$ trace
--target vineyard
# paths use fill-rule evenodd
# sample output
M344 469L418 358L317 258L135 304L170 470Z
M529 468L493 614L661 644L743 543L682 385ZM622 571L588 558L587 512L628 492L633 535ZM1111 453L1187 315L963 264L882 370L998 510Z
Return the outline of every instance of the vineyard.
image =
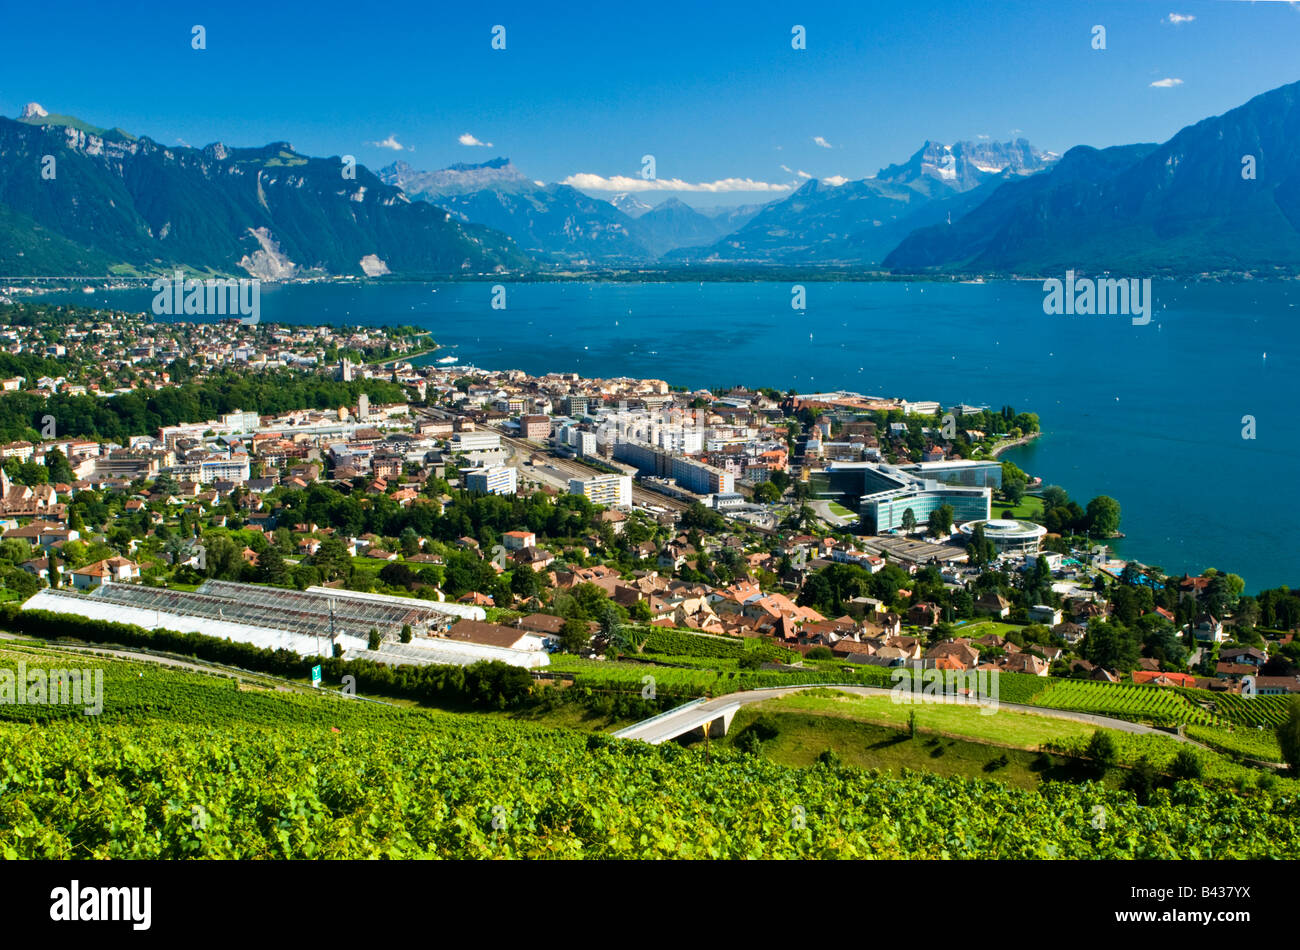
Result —
M1162 725L1174 725L1180 723L1207 725L1214 723L1212 715L1191 702L1178 691L1162 687L1067 680L1060 680L1053 683L1034 699L1034 704L1042 707L1091 713L1131 720L1145 720Z
M1202 690L1180 690L1196 700L1212 702L1217 709L1217 716L1233 724L1253 728L1260 725L1269 730L1286 720L1290 697L1283 695L1263 695L1245 696L1228 693L1212 693Z
M307 693L239 687L230 679L139 664L52 656L5 649L0 665L65 665L104 670L104 714L88 718L76 707L0 706L0 854L5 858L371 858L375 857L542 858L1176 858L1300 857L1300 805L1291 782L1242 790L1183 783L1140 808L1130 794L1095 785L1046 784L1036 792L995 783L912 773L894 777L847 767L789 768L718 746L710 751L648 745L484 717L385 706ZM1097 804L1105 808L1105 827L1096 827ZM94 795L69 794L70 782Z
M393 735L381 728L262 727L215 733L202 724L139 727L58 722L40 729L0 722L0 853L6 858L513 858L1239 858L1300 856L1300 809L1295 798L1187 786L1143 809L1129 794L1091 786L1050 785L1035 793L994 783L913 775L895 779L851 768L788 768L742 754L665 748L450 715L418 734ZM88 776L96 795L68 795L68 776ZM1098 804L1106 811L1105 827L1095 828Z
M1226 754L1266 762L1282 763L1283 759L1275 733L1271 729L1237 728L1232 730L1199 726L1190 726L1184 731L1187 737Z
M691 657L737 659L747 654L757 653L761 661L787 663L797 658L797 654L787 649L782 648L767 640L727 638L695 634L673 629L658 627L643 628L647 638L644 647L645 653L679 657Z

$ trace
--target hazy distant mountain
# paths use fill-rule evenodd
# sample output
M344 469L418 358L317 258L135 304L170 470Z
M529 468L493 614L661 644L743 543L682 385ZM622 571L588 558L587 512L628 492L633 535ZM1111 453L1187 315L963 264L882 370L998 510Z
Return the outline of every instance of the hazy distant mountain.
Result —
M1036 274L1060 273L1067 268L1124 273L1230 271L1276 267L1300 271L1300 82L1269 91L1228 112L1185 128L1164 144L1125 146L1100 150L1082 146L1070 150L1053 170L1025 181L1006 183L960 220L922 230L908 237L885 261L886 266L907 272L928 269ZM1256 178L1244 177L1246 156L1254 157Z
M403 188L409 196L444 207L461 220L497 229L511 236L525 252L554 260L597 263L647 261L655 257L634 232L635 221L606 200L595 199L565 184L541 185L523 175L504 157L476 165L457 164L434 172L416 171L400 161L380 170L380 179Z
M669 198L634 220L631 231L656 258L672 249L707 244L711 243L728 230L726 221L708 217L676 198Z
M951 146L928 141L903 164L888 166L875 177L838 184L812 178L786 199L763 206L745 225L706 247L670 252L669 260L796 264L876 264L913 229L946 219L948 212L963 214L977 199L965 197L992 183L1035 173L1051 165L1057 156L1039 151L1022 139L1013 143L959 142Z
M758 214L770 202L762 202L742 205L724 205L701 207L695 208L699 213L718 222L724 234L741 227Z
M535 184L515 168L507 158L499 157L480 164L458 163L437 171L418 171L405 162L397 161L376 171L380 180L400 188L410 196L431 200L437 197L467 194L489 188L515 192L532 188Z
M344 178L340 160L304 157L283 141L256 148L231 148L219 143L201 149L167 146L114 129L103 130L81 120L49 114L33 102L18 120L0 117L0 273L29 276L121 272L155 273L179 265L218 272L280 277L303 273L448 275L530 267L532 263L502 234L464 225L429 205L411 202L399 189L382 184L368 169L357 165L354 179ZM53 177L41 177L46 155L53 157Z

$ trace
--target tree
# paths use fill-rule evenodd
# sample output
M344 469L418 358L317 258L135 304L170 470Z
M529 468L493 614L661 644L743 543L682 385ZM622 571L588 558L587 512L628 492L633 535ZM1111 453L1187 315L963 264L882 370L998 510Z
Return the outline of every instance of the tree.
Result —
M411 626L409 623L403 625L400 634L400 642L405 643L410 643L413 635Z
M1295 696L1289 701L1287 719L1276 727L1276 736L1283 757L1293 773L1300 773L1300 696Z
M378 651L382 643L382 637L377 628L371 628L368 637L368 648L373 651Z
M521 600L527 600L541 595L544 585L538 572L525 566L518 567L512 571L510 583L510 591Z
M289 569L278 547L269 545L258 555L257 578L260 582L273 585L285 585L289 579Z
M1154 792L1158 781L1158 772L1145 753L1138 760L1129 770L1124 780L1123 787L1127 790L1133 792L1139 805L1146 805Z
M1122 624L1106 621L1097 621L1090 624L1081 648L1082 655L1095 665L1125 671L1131 670L1135 667L1140 656L1140 646L1136 635Z
M1068 494L1064 488L1055 485L1051 485L1044 488L1041 493L1044 505L1044 509L1058 508L1067 506L1070 501Z
M1176 778L1181 779L1200 780L1203 775L1203 765L1201 759L1191 748L1185 746L1179 750L1171 765L1171 774Z
M910 535L915 531L917 524L917 520L914 511L909 507L903 512L901 525L904 533Z
M58 553L56 549L51 547L48 554L48 575L49 583L52 588L57 588L60 584L60 580L58 564Z
M767 503L774 503L779 501L782 495L781 490L771 481L756 484L753 491L753 501L760 504Z
M1120 505L1116 500L1108 496L1100 495L1091 500L1088 504L1086 510L1086 517L1089 533L1097 537L1111 537L1118 532L1120 521Z
M1118 752L1115 742L1108 732L1101 730L1095 730L1087 746L1086 755L1095 764L1099 771L1103 772L1114 765L1118 756Z
M928 532L933 538L945 537L951 534L953 513L953 509L949 504L944 504L929 514L928 525Z
M590 646L591 634L586 620L578 617L571 617L565 620L560 632L560 648L565 652L577 654L582 652Z

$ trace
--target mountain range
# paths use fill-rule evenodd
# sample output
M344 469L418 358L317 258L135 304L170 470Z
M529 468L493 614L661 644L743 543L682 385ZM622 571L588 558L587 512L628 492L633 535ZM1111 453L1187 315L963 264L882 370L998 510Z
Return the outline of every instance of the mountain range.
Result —
M669 260L763 264L876 264L914 229L944 220L950 211L961 215L991 191L988 186L1036 173L1054 163L1056 155L1039 151L1022 139L1009 143L959 142L950 146L928 141L904 163L887 167L871 178L837 183L812 178L787 199L767 205L745 226L706 247L673 252Z
M886 257L884 265L894 270L1042 274L1074 269L1188 274L1222 271L1235 272L1275 268L1295 272L1300 258L1300 82L1261 94L1241 106L1183 129L1162 145L1140 144L1098 150L1082 146L1070 150L1053 169L1030 179L1004 184L961 218L914 232Z
M1065 270L1187 274L1300 269L1300 82L1263 93L1236 109L1184 128L1165 143L1073 148L1060 157L1025 141L926 142L907 159L860 180L809 179L786 197L760 205L696 208L674 197L652 205L641 192L596 198L568 185L534 180L503 157L426 172L397 161L374 173L358 164L349 173L339 158L305 157L283 141L253 148L166 146L120 129L106 129L29 104L17 119L0 118L0 274L11 276L154 273L177 266L216 273L245 273L270 278L311 275L432 277L500 273L542 274L559 266L655 265L664 271L831 267L913 274L1052 275Z
M600 264L655 261L668 250L709 243L746 222L760 207L756 205L730 209L713 209L714 215L705 214L673 197L654 207L629 194L616 195L611 201L594 198L568 185L537 182L520 173L508 159L499 157L477 165L458 164L436 171L419 171L404 162L395 162L377 171L380 179L405 191L409 196L447 209L460 220L486 225L510 235L524 251L551 262Z
M339 158L312 158L298 154L287 142L276 142L257 148L230 148L217 142L204 148L171 147L115 129L102 129L68 117L51 115L33 102L18 120L0 117L0 273L11 277L156 273L178 266L217 273L243 273L270 279L313 274L371 276L388 273L437 276L532 268L533 263L502 233L456 221L448 213L409 198L360 165L350 171Z

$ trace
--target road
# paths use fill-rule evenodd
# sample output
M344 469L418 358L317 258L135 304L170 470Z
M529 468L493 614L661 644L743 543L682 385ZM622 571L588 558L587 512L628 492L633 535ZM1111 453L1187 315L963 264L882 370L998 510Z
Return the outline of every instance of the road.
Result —
M681 734L685 725L711 712L721 715L728 707L750 705L804 690L826 688L865 697L890 695L892 689L877 687L807 684L798 686L769 688L735 692L711 699L704 703L688 704L621 730L625 737L653 743L661 742ZM1157 735L1182 741L1190 741L1185 738L1141 724L1092 714L1017 704L998 702L997 709L1068 720L1137 735Z

